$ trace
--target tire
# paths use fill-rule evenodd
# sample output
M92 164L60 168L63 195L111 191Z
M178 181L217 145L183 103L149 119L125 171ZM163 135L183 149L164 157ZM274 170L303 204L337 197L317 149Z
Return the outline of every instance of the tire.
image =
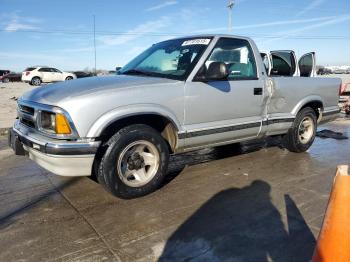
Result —
M69 76L65 78L66 81L73 80L73 77Z
M284 136L283 141L284 146L290 151L298 153L307 151L313 143L316 134L317 124L317 120L315 111L311 107L306 107L301 110L297 115L294 121L292 128L289 129L288 133Z
M37 86L41 85L42 82L40 78L38 77L33 77L31 81L31 84L35 86Z
M1 81L4 83L9 83L10 82L9 78L5 78Z
M121 198L127 199L139 197L150 193L154 191L161 185L163 180L166 175L168 165L169 155L168 147L165 141L157 131L147 125L139 124L135 124L123 128L110 138L106 144L107 148L100 162L97 174L98 181L110 192L114 195Z

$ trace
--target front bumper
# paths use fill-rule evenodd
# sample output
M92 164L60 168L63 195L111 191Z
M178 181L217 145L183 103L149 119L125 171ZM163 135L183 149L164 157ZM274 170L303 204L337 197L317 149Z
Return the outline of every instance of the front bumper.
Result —
M17 155L26 155L42 167L55 174L63 176L87 176L91 175L92 167L95 155L100 143L99 141L83 142L85 141L65 141L59 140L55 141L48 139L47 140L41 139L37 139L40 137L31 135L34 132L17 122L16 122L13 128L9 131L8 140L9 145Z

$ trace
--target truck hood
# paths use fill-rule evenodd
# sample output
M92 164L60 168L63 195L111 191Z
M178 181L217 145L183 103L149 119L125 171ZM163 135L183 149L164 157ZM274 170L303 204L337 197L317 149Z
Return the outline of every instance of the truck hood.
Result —
M170 83L179 81L163 78L135 76L123 75L114 75L116 76L98 77L92 77L57 83L43 86L27 92L21 97L22 100L51 105L57 105L67 100L79 97L85 97L99 93L113 92L117 92L122 89L153 85Z

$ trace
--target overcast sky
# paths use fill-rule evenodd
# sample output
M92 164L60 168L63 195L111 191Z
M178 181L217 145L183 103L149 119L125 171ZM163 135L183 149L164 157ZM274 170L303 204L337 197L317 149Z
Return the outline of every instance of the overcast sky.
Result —
M228 33L228 13L226 0L137 0L127 1L115 0L101 1L73 0L48 1L36 0L1 0L0 17L0 69L9 69L20 72L29 65L47 65L66 70L80 70L86 67L94 68L93 37L93 14L96 18L97 68L110 70L123 65L140 52L156 42L169 38L185 35L205 33ZM261 50L292 49L296 51L298 56L309 51L317 51L317 64L330 65L350 64L350 0L304 0L284 1L262 0L236 0L233 12L233 34L249 36L254 39Z

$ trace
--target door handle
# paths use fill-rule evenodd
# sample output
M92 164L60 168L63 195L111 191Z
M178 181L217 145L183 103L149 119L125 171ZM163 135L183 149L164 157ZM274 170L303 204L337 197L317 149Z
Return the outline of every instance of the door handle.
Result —
M263 88L254 88L254 95L262 95L263 91Z

